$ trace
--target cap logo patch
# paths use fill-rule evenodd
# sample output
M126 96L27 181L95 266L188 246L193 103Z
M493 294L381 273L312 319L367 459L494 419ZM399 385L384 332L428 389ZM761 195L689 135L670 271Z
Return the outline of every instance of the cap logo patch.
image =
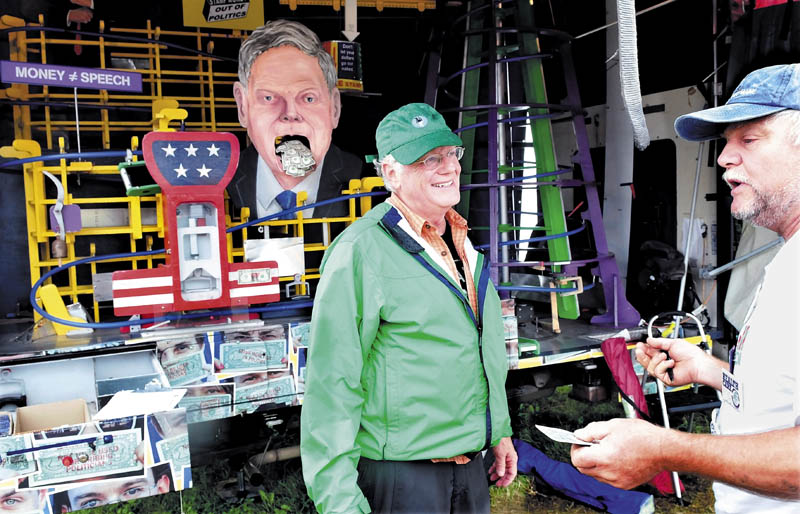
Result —
M421 115L417 115L412 118L411 123L415 128L423 128L427 125L429 121L427 117Z
M756 93L756 89L754 88L745 88L736 91L732 94L732 98L733 98L745 95L751 95Z

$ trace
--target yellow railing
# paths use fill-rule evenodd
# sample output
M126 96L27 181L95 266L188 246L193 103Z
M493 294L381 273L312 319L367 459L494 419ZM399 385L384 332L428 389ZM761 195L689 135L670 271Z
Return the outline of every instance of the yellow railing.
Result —
M46 165L42 160L23 164L31 285L50 269L80 259L99 255L98 246L102 249L100 254L141 252L163 247L164 219L160 194L153 196L126 196L123 184L119 180L119 196L87 196L87 187L77 185L76 180L89 181L94 177L119 175L118 166L75 160L60 159L56 165ZM153 268L164 260L158 255L120 258L73 267L57 276L58 292L72 303L91 304L95 321L111 318L110 300L95 294L102 275L118 269ZM52 188L48 189L45 172L55 175L63 189L63 206L76 205L81 209L81 230L65 233L66 253L61 259L53 255L52 244L60 235L49 226L50 210L57 202ZM296 219L267 221L252 226L282 227L288 236L302 237L309 225L326 224L329 234L333 223L349 225L360 216L365 205L352 198L348 201L348 215L335 218L306 218L300 210ZM40 144L30 140L16 140L12 147L0 147L0 157L25 159L42 155ZM244 260L243 242L248 239L248 228L243 228L241 239L227 233L228 256L231 262ZM227 228L248 222L249 210L242 209L242 217L225 216ZM354 194L365 191L360 180L352 180L343 194ZM329 246L321 243L304 244L305 252L322 252ZM319 277L318 268L309 268L302 277L302 281ZM299 193L297 206L305 205L305 193ZM368 189L381 185L373 178L369 178ZM137 150L138 138L132 138L130 149ZM282 282L291 281L295 277L281 277ZM61 140L61 153L65 149Z
M107 34L101 21L98 36L73 40L58 31L51 32L40 26L27 26L34 30L9 32L11 60L47 64L54 49L70 50L73 45L96 49L98 61L79 65L108 69L113 59L134 59L144 82L141 94L100 91L18 84L0 91L0 97L13 101L15 144L0 148L0 156L19 159L42 156L42 147L62 153L76 151L76 128L73 102L77 93L83 149L137 150L139 138L149 131L173 131L178 124L191 131L244 131L236 117L236 105L229 88L237 78L235 60L213 57L215 41L231 40L236 49L247 35L241 31L213 32L197 29L193 31L164 31L149 24L143 29L112 28ZM97 188L79 186L81 182L104 176L119 175L118 165L64 159L23 164L31 285L53 267L100 254L141 252L163 247L164 221L160 196L127 196L121 179L109 197L93 194ZM159 254L116 259L74 267L53 277L59 294L71 303L91 304L95 321L112 318L110 295L98 293L100 285L111 278L106 274L119 269L151 268L165 261ZM50 208L58 203L45 175L50 172L60 183L63 191L63 206L78 205L85 220L78 232L67 232L64 237L66 250L60 259L53 255L52 243L60 236L49 227ZM287 235L301 237L312 224L327 224L328 234L332 223L349 225L371 206L370 199L348 199L348 215L338 218L312 219L299 212L296 220L276 220L258 224L282 228ZM244 261L243 243L248 239L248 229L241 229L241 237L227 234L229 260ZM352 180L344 194L359 193L383 184L379 179L368 179L363 187L360 180ZM250 213L245 207L237 218L226 214L227 227L248 222ZM22 21L4 15L0 20L0 27L25 27ZM304 244L305 252L322 252L328 247L324 243ZM318 268L306 269L301 281L319 277ZM296 200L302 206L306 199L301 192ZM280 277L284 283L296 277Z
M242 31L227 31L213 32L206 30L164 31L148 22L145 28L112 28L107 31L101 20L97 36L84 35L77 41L62 30L28 24L26 30L9 32L11 61L47 64L74 65L104 69L119 69L123 63L135 64L133 71L142 75L143 91L139 93L80 89L74 91L69 87L15 85L0 92L0 97L13 101L15 139L37 140L46 149L53 150L58 135L68 136L70 148L76 148L76 123L73 102L77 101L83 148L109 149L134 136L152 129L156 121L149 113L161 111L154 105L165 101L178 102L188 113L183 122L187 130L245 132L238 122L232 85L237 79L237 53L240 43L248 35ZM0 27L26 27L23 21L4 15L0 20ZM82 54L92 54L75 62L64 62L74 46L82 47ZM217 41L226 43L228 56L215 56L214 51Z

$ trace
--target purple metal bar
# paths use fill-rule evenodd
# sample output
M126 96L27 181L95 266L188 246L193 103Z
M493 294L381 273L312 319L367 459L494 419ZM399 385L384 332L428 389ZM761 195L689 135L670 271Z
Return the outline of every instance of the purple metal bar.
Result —
M442 79L440 85L444 85L463 74L473 70L488 66L487 62L481 62L462 69ZM497 60L498 63L518 62L531 59L541 59L545 57L552 57L552 54L548 53L539 53L524 56L505 58Z
M490 105L487 112L488 132L488 151L487 155L488 165L489 203L489 258L492 263L499 262L498 253L499 248L498 241L498 188L491 186L496 186L498 181L498 147L497 122L498 109L496 105ZM488 60L488 102L497 102L497 38L494 30L488 36L489 43ZM492 28L496 30L497 11L496 3L492 0L492 5L489 22ZM490 276L494 284L499 284L499 277L498 268L492 267L490 271Z
M611 324L616 321L623 326L634 326L640 321L641 316L626 299L623 290L614 295L614 284L619 278L619 270L614 256L609 254L592 163L589 151L590 145L582 113L573 113L573 122L578 148L577 161L580 165L586 187L587 210L597 251L601 257L598 264L602 282L607 312L592 318L591 322L595 324ZM580 96L569 42L563 42L560 47L567 91L567 102L571 105L580 105ZM614 313L616 304L618 311Z
M503 110L518 110L523 111L531 108L548 109L563 113L570 112L582 114L582 108L570 105L532 102L528 103L517 103L489 104L482 104L441 109L440 113L475 111L487 110L491 108L495 108Z
M504 267L528 267L537 266L572 265L577 267L598 262L605 256L598 256L597 258L563 261L527 261L523 262L519 261L515 261L506 263L492 263L491 266Z
M552 186L558 186L563 188L568 187L579 187L587 184L586 182L573 179L564 179L566 180L550 181L545 183L525 184L519 184L529 188L535 188ZM460 187L461 190L466 190L491 188L493 184L468 184ZM507 180L499 181L494 185L508 185L521 182L520 180Z

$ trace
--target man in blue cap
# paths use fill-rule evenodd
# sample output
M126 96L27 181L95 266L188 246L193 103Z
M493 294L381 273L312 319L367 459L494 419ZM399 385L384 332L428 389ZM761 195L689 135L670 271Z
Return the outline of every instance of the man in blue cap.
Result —
M325 254L311 324L305 395L301 418L301 453L305 483L319 512L332 512L489 513L489 492L481 450L492 449L495 458L489 476L501 486L510 485L516 474L517 455L513 447L505 387L507 364L499 298L489 278L488 263L467 239L467 222L451 208L459 202L461 139L450 130L441 115L427 104L410 104L390 113L380 123L375 136L380 159L376 164L392 196L339 235Z
M705 384L721 391L722 405L713 415L712 435L684 433L655 426L641 420L615 420L591 424L575 433L579 438L600 444L572 448L572 463L584 473L625 489L637 486L663 470L694 473L715 479L716 513L800 512L800 238L797 234L800 223L800 63L762 68L747 75L725 105L682 116L675 121L676 133L692 142L724 137L727 142L717 161L726 170L723 178L731 188L733 216L777 232L787 241L766 269L760 288L751 305L728 363L721 361L681 339L652 339L637 345L636 358L648 371L668 385ZM668 370L673 369L674 379L669 379Z

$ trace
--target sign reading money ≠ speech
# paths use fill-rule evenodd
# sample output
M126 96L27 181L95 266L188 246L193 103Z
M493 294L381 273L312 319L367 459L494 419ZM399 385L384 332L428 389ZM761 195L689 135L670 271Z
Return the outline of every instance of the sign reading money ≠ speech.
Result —
M9 83L20 83L36 85L56 86L91 89L98 89L133 92L142 92L142 75L138 73L114 70L31 63L12 61L0 61L0 80Z

